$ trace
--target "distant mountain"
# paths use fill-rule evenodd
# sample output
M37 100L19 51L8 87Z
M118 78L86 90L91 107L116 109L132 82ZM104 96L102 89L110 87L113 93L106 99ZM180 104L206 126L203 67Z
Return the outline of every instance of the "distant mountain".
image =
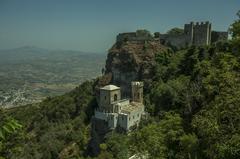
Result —
M11 49L8 50L17 51L28 51L26 52L30 51L31 52L36 51L34 52L38 52L42 53L40 52L50 51L47 49L41 48L34 46L24 46L22 47Z
M6 63L21 60L27 61L25 60L31 60L41 58L55 58L63 55L66 56L79 56L81 55L85 57L95 58L96 57L103 56L103 53L92 53L79 51L69 50L50 50L33 46L25 46L17 48L4 50L0 50L0 57L1 55L0 62L2 63Z

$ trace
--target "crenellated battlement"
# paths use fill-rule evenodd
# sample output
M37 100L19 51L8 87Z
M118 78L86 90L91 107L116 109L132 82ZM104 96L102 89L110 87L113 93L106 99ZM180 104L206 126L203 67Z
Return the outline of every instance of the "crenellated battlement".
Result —
M160 37L160 41L164 42L165 43L169 43L173 46L177 47L178 48L184 48L188 46L194 45L197 46L208 45L215 42L222 40L227 40L228 38L228 32L220 32L212 31L212 24L208 21L204 21L206 22L195 22L197 23L191 22L188 24L184 24L184 33L180 35L161 34ZM213 33L214 35L214 39L212 39Z

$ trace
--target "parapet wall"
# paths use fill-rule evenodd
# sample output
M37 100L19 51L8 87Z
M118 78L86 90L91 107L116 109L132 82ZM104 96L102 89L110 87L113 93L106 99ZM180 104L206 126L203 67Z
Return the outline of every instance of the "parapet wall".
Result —
M136 32L122 33L118 34L116 41L119 42L126 41L124 42L129 41L137 41L135 42L139 41L139 42L143 41L147 41L154 40L154 39L149 32L149 35L148 33L142 34L138 33L138 31Z
M212 31L211 36L211 43L213 43L219 41L226 41L228 38L228 32L224 32Z
M178 35L162 34L160 36L160 40L162 43L169 44L178 48L178 49L183 48L184 48L190 45L190 40L191 42L190 36L186 34Z

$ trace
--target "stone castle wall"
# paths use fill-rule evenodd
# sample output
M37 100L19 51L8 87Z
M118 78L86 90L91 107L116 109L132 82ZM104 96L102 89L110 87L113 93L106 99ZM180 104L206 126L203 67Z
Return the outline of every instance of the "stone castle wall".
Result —
M160 34L160 37L158 37L163 44L167 44L171 46L173 46L179 49L181 48L185 48L192 45L200 46L212 44L210 43L223 40L228 40L228 32L222 32L212 31L211 25L212 24L207 21L207 22L196 23L192 22L184 25L184 33L179 35L165 34ZM156 40L157 39L152 37L150 33L146 32L142 32L144 33L142 34L137 31L138 32L122 33L117 36L117 42L124 42L128 41L135 42L143 42L147 41Z
M139 30L135 32L123 33L118 34L116 40L117 42L128 41L136 41L140 42L145 41L150 41L154 39L152 35L149 33L150 32L144 31Z
M190 36L185 34L179 35L173 35L165 34L161 34L160 37L160 41L164 44L169 44L173 46L176 46L178 48L184 48L190 45L190 40L191 42Z
M185 24L184 27L184 33L179 35L163 34L160 35L160 40L165 42L166 43L176 47L179 49L180 48L184 48L193 45L199 46L204 45L209 45L211 41L211 24L208 22L202 23L204 22L194 24L192 21L190 24Z
M212 31L211 36L211 43L213 43L219 41L226 41L224 40L228 39L228 32L222 32Z

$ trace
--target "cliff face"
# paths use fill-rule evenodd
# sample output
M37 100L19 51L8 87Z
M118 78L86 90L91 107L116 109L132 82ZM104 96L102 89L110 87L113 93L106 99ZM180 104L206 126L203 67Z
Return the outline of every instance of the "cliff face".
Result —
M161 42L152 40L153 41L131 41L123 42L114 44L109 51L106 62L104 75L97 79L95 86L95 92L98 101L99 99L99 88L104 86L108 84L114 84L121 87L122 97L130 97L131 89L131 82L138 80L144 81L144 85L147 86L151 82L151 78L154 74L154 68L156 65L155 58L157 54L167 51L167 48L159 43ZM107 132L106 126L102 123L94 118L92 118L92 126L93 126L91 134L92 138L89 145L89 150L93 155L97 155L99 152L99 144L104 140L104 136Z
M167 49L165 46L161 45L159 41L151 41L141 42L127 41L129 42L115 43L109 51L106 63L106 67L105 74L99 81L99 85L104 85L110 83L114 84L121 87L123 96L130 96L130 87L131 81L140 80L144 81L147 85L151 80L152 75L153 76L154 72L154 68L156 64L155 59L156 54L166 51Z

